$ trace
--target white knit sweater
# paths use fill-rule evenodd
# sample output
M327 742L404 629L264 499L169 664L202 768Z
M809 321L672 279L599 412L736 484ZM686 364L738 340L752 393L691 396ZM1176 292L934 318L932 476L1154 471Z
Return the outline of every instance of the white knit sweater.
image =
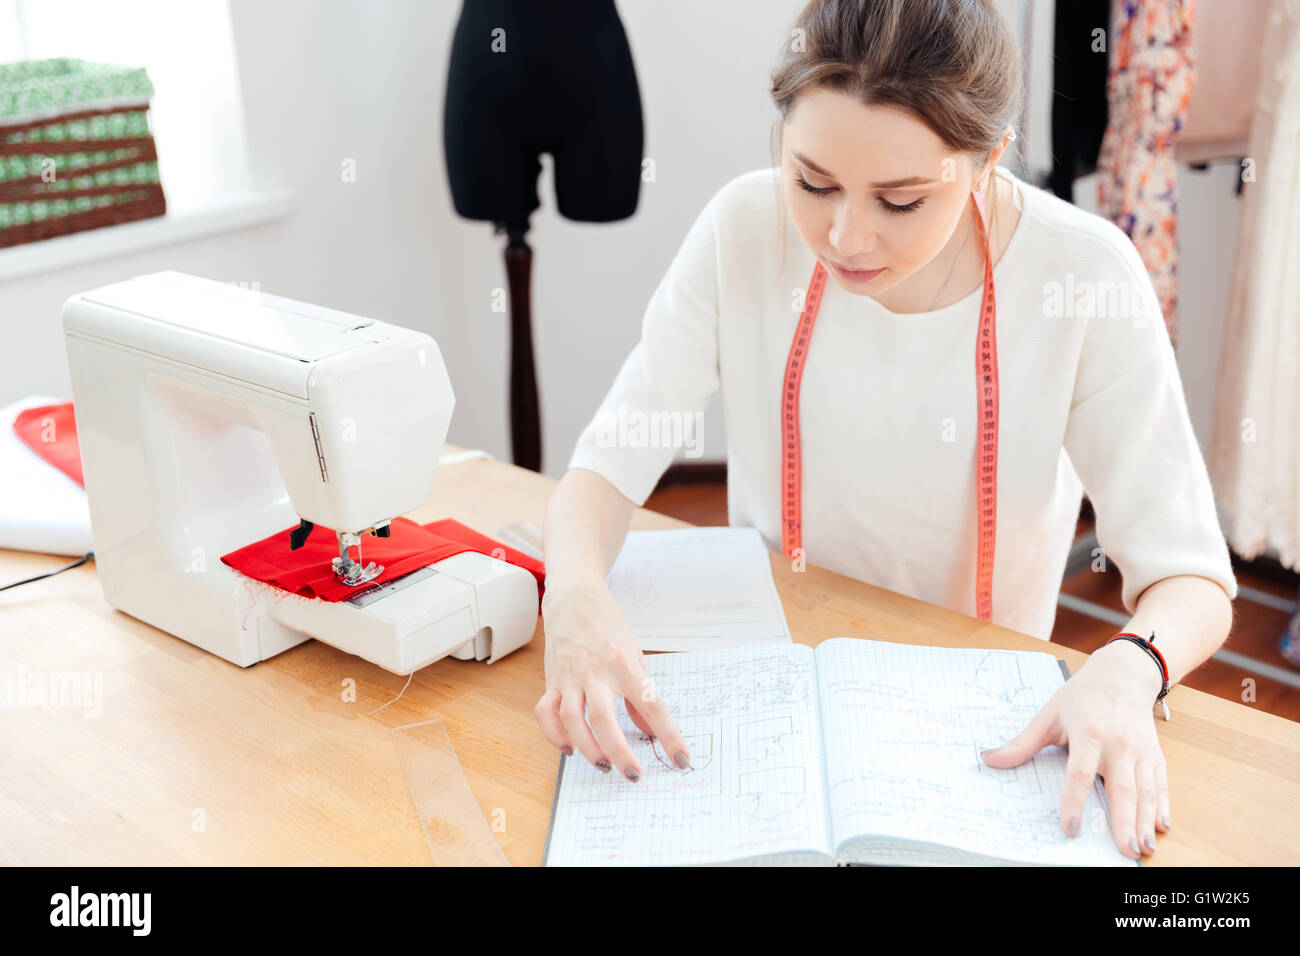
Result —
M1022 217L994 271L1001 398L993 622L1045 639L1051 636L1058 592L1084 488L1095 508L1100 547L1122 574L1124 606L1132 613L1144 588L1168 576L1191 574L1211 578L1235 598L1237 589L1204 463L1189 421L1180 376L1150 281L1130 240L1115 225L997 169L1005 185L1015 187ZM828 279L801 385L803 543L809 563L967 614L976 613L975 342L982 289L934 312L895 314L869 297L850 294ZM729 524L755 526L773 552L781 549L780 472L780 395L787 355L815 259L786 215L774 168L744 173L721 188L700 214L647 307L640 338L573 453L568 467L594 470L641 505L679 450L671 441L694 441L693 427L712 394L721 388L727 441Z

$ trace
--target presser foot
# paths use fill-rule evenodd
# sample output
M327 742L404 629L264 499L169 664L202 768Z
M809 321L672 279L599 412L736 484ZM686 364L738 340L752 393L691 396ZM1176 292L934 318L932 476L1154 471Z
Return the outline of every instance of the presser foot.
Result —
M379 576L384 571L384 566L371 562L363 568L359 563L349 560L346 565L340 558L333 558L332 565L334 572L341 582L350 586L357 586L370 581Z
M373 561L364 566L351 558L348 548L355 545L360 555L360 538L357 534L338 532L340 552L339 557L333 558L331 563L334 573L343 584L355 587L377 578L384 571L384 566L376 565Z

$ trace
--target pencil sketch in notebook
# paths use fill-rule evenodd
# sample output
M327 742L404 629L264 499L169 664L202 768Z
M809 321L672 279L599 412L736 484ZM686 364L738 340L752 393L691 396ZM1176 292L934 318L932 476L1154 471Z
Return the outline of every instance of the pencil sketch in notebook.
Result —
M1096 780L1082 819L1082 835L1072 840L1063 833L1058 816L1068 757L1066 749L1050 746L1015 769L994 769L984 763L979 751L1002 745L1022 731L1062 681L1054 656L979 649L939 649L881 642L831 640L820 646L818 656L829 798L837 844L858 835L897 837L960 848L971 852L1030 861L1115 864L1118 855L1111 838L1102 784Z
M811 648L789 644L652 656L648 662L654 684L691 747L695 768L687 773L665 765L646 738L619 707L620 723L644 771L638 784L597 770L580 757L566 757L550 842L549 864L654 864L658 862L720 862L763 854L800 852L828 843Z
M791 637L772 575L769 554L756 528L705 527L631 532L607 578L612 593L645 650L692 650L763 643L790 642Z

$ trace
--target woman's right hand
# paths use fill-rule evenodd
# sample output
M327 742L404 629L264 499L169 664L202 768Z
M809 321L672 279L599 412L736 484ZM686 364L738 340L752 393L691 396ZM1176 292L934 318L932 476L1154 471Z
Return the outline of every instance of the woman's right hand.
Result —
M589 583L547 586L542 603L545 638L544 659L546 690L533 711L544 734L554 746L571 755L575 748L594 766L608 773L614 764L629 781L638 782L643 771L617 721L614 698L621 696L632 720L646 735L659 741L669 758L682 770L690 767L690 752L649 676L641 648L627 620L603 580L593 580Z

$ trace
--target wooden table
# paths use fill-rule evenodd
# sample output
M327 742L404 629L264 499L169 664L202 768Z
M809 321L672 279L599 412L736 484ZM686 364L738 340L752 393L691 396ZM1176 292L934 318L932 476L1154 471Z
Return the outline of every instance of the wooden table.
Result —
M559 758L531 715L544 686L541 619L532 643L495 664L445 659L418 672L400 700L370 716L366 714L396 696L406 680L314 640L244 670L107 606L92 563L47 580L0 593L0 671L103 673L102 716L67 707L0 709L0 864L430 864L432 859L398 760L390 728L441 717L484 815L505 823L497 838L512 865L540 863ZM1169 767L1174 825L1147 864L1300 864L1300 724L1179 685L1169 698L1174 720L1156 722ZM795 571L777 554L772 568L795 640L812 645L839 635L934 645L1044 650L1043 641L822 570ZM488 535L521 519L541 526L554 480L501 462L479 459L439 468L428 503L410 516L422 522L451 516ZM0 550L0 584L58 566L67 559ZM639 509L632 528L682 527L682 522ZM1053 645L1074 673L1086 655ZM344 699L347 679L356 681L355 703Z

